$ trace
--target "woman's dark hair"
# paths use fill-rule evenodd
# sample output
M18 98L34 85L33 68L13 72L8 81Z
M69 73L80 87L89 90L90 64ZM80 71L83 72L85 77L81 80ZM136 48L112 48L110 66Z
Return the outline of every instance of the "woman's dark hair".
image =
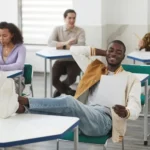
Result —
M0 22L0 29L8 29L11 34L13 35L12 39L12 43L14 44L18 44L21 43L22 45L23 41L23 38L21 32L17 26L12 23L2 22Z
M75 10L71 9L67 9L64 13L64 18L66 18L69 12L70 13L74 13L76 16L76 14Z

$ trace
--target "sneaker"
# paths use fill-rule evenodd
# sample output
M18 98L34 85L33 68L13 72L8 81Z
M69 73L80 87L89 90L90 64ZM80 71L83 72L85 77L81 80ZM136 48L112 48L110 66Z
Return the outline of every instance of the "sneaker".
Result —
M62 94L58 91L56 89L53 95L53 98L60 96Z
M75 90L69 89L66 94L69 95L74 96L76 92Z

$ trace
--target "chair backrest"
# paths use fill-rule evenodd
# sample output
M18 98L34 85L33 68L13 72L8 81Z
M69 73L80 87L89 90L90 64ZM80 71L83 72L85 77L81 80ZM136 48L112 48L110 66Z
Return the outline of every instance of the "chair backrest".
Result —
M134 65L122 64L123 69L130 72L135 73L145 74L149 74L150 75L150 66L148 65ZM148 81L148 85L150 85L150 77L149 77Z
M30 64L25 64L24 67L24 74L23 75L25 79L25 84L31 84L32 80L32 65Z

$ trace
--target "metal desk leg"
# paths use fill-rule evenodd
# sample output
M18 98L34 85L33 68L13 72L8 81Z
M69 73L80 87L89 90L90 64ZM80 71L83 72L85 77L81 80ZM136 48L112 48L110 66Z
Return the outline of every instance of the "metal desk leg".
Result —
M22 95L21 90L21 76L19 76L19 95L21 96Z
M52 82L52 60L50 58L50 97L52 97L52 85L53 87Z
M45 88L44 86L44 93L45 91L44 96L46 99L47 95L47 59L45 57L44 64L44 80L45 84L44 82L45 86L44 84Z
M81 70L80 75L79 81L82 79L83 73Z
M147 136L148 138L148 80L146 80L145 85L145 102L144 115L144 145L147 145L148 143Z
M74 150L77 150L78 148L78 125L74 130Z

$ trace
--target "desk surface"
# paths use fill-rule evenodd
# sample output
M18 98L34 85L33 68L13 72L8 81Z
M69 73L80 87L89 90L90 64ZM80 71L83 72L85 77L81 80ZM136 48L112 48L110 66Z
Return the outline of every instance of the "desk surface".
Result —
M0 147L7 147L12 146L25 144L38 142L56 139L61 137L64 133L65 132L71 129L73 129L78 125L79 121L79 119L75 117L71 117L55 116L47 115L27 114L18 114L6 119L0 119Z
M144 74L134 73L134 75L136 75L138 79L142 82L144 82L149 78L149 74Z
M17 70L13 71L5 71L3 72L7 74L5 75L9 78L13 78L16 77L20 75L22 75L23 71L21 70Z
M150 62L150 52L136 51L134 52L133 52L127 55L127 58L139 61L144 62Z
M44 58L48 59L52 59L65 58L72 58L72 56L69 50L56 50L56 48L54 47L47 47L42 50L38 52L36 52L36 56L37 55Z

